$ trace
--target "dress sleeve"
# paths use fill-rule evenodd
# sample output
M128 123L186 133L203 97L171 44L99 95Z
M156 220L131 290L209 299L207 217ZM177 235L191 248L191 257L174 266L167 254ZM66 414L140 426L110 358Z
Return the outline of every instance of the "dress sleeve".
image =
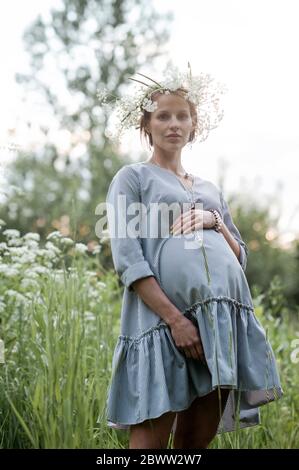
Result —
M220 197L223 213L223 220L225 224L229 230L240 246L240 250L239 261L244 272L246 269L247 263L247 259L249 252L247 245L243 241L240 233L234 223L227 203L223 196L222 190L220 193Z
M135 207L141 204L140 195L139 181L138 177L132 168L125 166L118 171L112 180L108 189L106 200L107 215L112 257L115 269L123 284L127 287L129 291L133 291L132 283L138 279L154 275L147 260L144 257L140 236L136 224L130 223L131 219L136 220L136 214ZM130 209L128 209L132 203L138 204Z

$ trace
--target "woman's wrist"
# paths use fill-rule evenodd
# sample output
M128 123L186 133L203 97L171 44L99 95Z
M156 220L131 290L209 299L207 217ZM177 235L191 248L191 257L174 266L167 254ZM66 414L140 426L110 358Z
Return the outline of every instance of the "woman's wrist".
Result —
M214 227L216 223L216 218L212 211L210 210L206 210L205 213L203 228L206 229L210 229L214 228Z
M214 227L216 223L216 218L214 214L212 213L213 212L209 210L207 211L208 221L205 228L209 228L208 229L214 228Z
M220 232L222 231L223 225L223 221L219 213L219 212L214 209L210 210L209 211L213 220L212 224L210 228L214 228L215 231Z

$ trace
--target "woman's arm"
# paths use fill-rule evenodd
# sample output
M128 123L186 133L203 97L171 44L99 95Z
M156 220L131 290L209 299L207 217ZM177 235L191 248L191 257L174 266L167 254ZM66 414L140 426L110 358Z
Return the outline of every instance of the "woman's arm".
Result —
M240 262L240 255L241 249L239 244L236 240L232 235L225 223L223 220L222 227L220 230L224 237L235 254L239 262Z
M130 166L124 166L116 174L110 184L106 198L106 204L108 223L112 257L115 269L122 283L127 287L129 291L133 291L131 285L137 279L155 275L144 256L140 237L138 232L134 232L135 223L130 227L132 220L136 219L135 212L138 211L138 204L140 204L140 190L138 177Z
M220 194L220 198L222 207L223 217L223 228L222 233L225 238L236 255L238 260L242 267L243 271L246 271L247 261L249 251L247 246L243 240L240 233L238 229L234 223L227 203L221 190Z
M136 292L140 297L157 315L161 317L170 328L171 334L178 349L182 349L187 357L196 359L205 362L204 354L201 341L199 329L194 326L190 320L183 315L169 299L165 294L154 277L146 277L148 278L139 279L132 283L132 286Z
M173 326L183 315L169 299L161 288L155 277L149 277L134 281L136 282L131 283L134 290L150 308L162 318L169 327Z

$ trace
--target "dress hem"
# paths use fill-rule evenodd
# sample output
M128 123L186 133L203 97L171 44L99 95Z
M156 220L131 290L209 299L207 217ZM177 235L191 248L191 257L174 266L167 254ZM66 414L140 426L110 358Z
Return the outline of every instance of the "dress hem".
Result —
M216 390L218 389L215 386L212 390L205 394L201 395L197 395L190 400L187 405L182 408L173 410L174 409L167 409L161 413L157 415L150 417L134 423L129 423L125 424L113 421L108 418L106 422L108 427L119 430L130 431L130 426L133 425L140 424L145 421L159 418L164 414L168 412L178 413L182 411L187 410L192 404L196 398L200 398L206 396ZM256 426L261 424L260 420L259 407L274 401L270 400L265 403L260 405L256 408L257 412L255 415L255 419L251 422L245 422L239 419L240 420L233 421L233 425L229 427L224 428L224 427L221 421L217 430L217 434L228 432L234 432L240 429ZM274 387L267 390L260 390L268 393L274 390L277 394L278 399L284 394L281 388ZM230 386L221 385L220 389L227 389L232 391L241 392L238 389ZM174 434L175 430L177 415L176 415L170 432ZM240 390L243 392L249 392L252 390Z

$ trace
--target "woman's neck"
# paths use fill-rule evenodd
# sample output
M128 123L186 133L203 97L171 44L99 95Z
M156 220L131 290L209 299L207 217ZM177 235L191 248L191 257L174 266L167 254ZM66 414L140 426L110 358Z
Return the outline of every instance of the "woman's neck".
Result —
M177 157L172 157L174 156L168 158L164 156L159 156L154 153L150 159L148 160L149 162L157 164L157 165L167 169L179 175L183 175L186 173L181 163L181 159L180 156L176 158Z

